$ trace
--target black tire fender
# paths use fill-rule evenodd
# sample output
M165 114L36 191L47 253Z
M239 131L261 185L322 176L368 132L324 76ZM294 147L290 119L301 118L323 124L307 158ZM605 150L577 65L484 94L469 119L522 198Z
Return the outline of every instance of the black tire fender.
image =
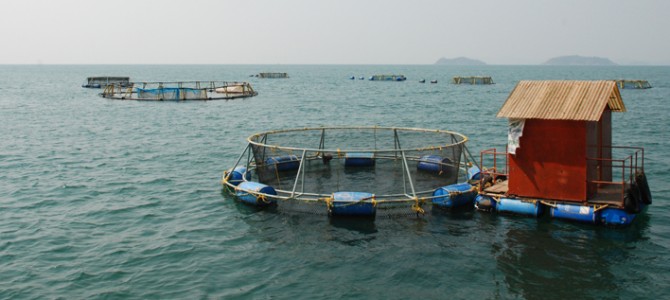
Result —
M625 191L624 196L624 208L626 212L635 214L640 212L640 199L641 197L639 188L634 181Z
M650 189L645 173L641 171L637 171L635 177L635 182L639 188L641 199L640 197L641 202L649 206L652 202L652 197Z

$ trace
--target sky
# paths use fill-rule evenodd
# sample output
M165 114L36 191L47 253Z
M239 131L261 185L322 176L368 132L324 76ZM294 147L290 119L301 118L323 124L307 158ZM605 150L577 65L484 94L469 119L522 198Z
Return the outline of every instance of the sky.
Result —
M555 56L574 55L604 57L620 64L641 64L670 65L670 1L666 0L435 0L166 0L3 0L0 10L0 64L432 64L440 58L467 57L498 65L540 64Z

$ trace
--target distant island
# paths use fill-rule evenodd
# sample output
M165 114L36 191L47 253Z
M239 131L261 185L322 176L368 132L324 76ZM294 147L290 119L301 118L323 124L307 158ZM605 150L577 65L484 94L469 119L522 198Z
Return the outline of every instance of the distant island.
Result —
M552 58L543 63L545 65L570 65L593 66L613 66L618 65L607 58L595 57L587 57L575 55L569 56L563 56Z
M472 59L464 57L460 57L449 59L442 57L444 58L441 58L434 63L437 65L457 65L461 66L466 65L486 65L486 63L482 61L474 59Z

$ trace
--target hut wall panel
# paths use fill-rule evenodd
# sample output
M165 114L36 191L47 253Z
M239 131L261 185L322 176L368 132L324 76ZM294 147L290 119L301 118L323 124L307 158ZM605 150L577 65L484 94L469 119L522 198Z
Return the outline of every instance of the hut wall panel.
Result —
M586 154L587 128L587 122L583 121L555 120L527 119L517 154L509 156L509 194L525 197L534 198L551 199L575 202L586 202L587 192L586 182L587 178Z

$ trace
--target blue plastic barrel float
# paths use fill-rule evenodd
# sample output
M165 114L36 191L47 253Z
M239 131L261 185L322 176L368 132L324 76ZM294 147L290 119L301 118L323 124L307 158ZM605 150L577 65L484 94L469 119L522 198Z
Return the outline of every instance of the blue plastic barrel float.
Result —
M270 186L261 183L250 181L243 181L237 186L236 191L236 195L238 199L245 203L257 206L268 206L276 203L276 199L274 197L270 197L261 194L264 194L276 196L277 194L274 188Z
M480 180L481 178L481 170L476 166L471 166L467 171L468 176L468 180Z
M265 160L266 165L279 171L285 171L298 170L300 163L300 159L295 155L283 155L285 156L270 157Z
M420 157L417 165L417 169L423 171L433 173L441 174L445 172L450 170L450 166L452 163L451 159L442 157L438 155L425 155Z
M537 217L541 215L543 211L543 206L540 201L534 200L524 200L508 198L501 198L499 202L496 205L496 211L503 213L509 213Z
M374 216L376 212L376 206L374 202L374 194L362 192L336 192L332 194L332 202L329 208L329 212L331 216Z
M598 216L599 212L595 210L593 206L588 206L572 204L558 204L555 206L550 208L550 213L552 218L562 219L575 221L596 224L599 220Z
M475 207L477 210L486 211L492 211L496 210L496 205L497 203L492 197L483 195L480 194L475 197Z
M622 209L612 208L605 208L600 211L599 218L601 223L608 226L627 226L631 224L637 215L638 214L629 213Z
M237 185L245 180L247 180L247 181L251 179L251 173L247 172L247 168L243 166L237 166L239 167L235 167L232 171L227 171L224 173L224 177L227 177L227 181L233 185L237 186Z
M439 188L434 191L433 194L432 204L441 208L453 208L468 205L472 205L477 194L473 186L468 183L458 183Z
M345 163L344 161L345 166L350 167L375 166L375 157L374 153L368 152L350 152L345 154Z

